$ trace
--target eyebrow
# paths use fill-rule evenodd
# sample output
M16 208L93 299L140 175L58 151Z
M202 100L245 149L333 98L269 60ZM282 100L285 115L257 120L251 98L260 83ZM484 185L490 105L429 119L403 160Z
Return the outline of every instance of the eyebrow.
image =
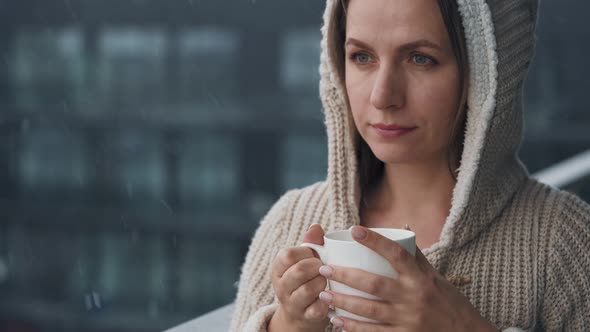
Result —
M414 49L421 47L427 47L435 49L442 51L442 48L438 45L426 39L419 40L404 44L400 46L401 51L406 51ZM359 47L363 48L372 49L369 45L359 40L352 38L348 38L344 46L351 45L355 45Z

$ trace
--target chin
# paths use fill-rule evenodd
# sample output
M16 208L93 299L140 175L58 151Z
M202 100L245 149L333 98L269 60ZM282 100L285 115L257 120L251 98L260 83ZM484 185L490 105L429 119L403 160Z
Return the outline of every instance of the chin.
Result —
M377 148L373 148L373 146L369 145L374 155L381 161L387 164L399 164L410 163L419 160L419 159L415 152L410 150L405 147L394 147L390 145L375 147Z
M442 149L438 149L434 151L423 150L418 150L417 147L410 144L403 145L385 144L372 144L374 145L369 145L375 157L386 164L402 164L427 163L436 163L447 160L446 154L446 150Z

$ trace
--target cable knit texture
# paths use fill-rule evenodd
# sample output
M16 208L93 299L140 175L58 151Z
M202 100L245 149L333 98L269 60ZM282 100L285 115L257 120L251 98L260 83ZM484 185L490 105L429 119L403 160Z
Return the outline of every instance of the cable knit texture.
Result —
M575 196L532 180L516 154L523 136L522 87L533 54L537 4L536 0L457 0L465 31L470 70L467 120L464 147L457 182L453 191L452 204L438 243L423 251L430 262L442 275L466 277L471 281L458 287L480 313L502 331L583 331L590 327L590 206ZM320 75L320 95L323 103L328 139L328 175L326 180L302 189L292 190L279 199L262 221L252 241L241 274L231 332L267 332L267 324L278 306L270 280L271 262L281 248L300 244L309 225L319 223L328 231L345 229L360 224L359 213L360 196L355 147L353 143L354 128L330 50L334 43L331 33L335 6L339 5L339 0L327 0L322 31ZM336 327L328 326L325 331L339 331Z

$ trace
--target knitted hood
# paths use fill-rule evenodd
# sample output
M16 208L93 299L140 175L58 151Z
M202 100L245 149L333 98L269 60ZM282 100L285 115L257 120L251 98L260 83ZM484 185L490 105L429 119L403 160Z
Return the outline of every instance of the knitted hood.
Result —
M534 32L538 5L536 0L457 0L465 32L470 74L468 81L467 115L464 146L458 175L452 198L452 206L442 231L440 242L425 251L426 254L445 248L460 246L472 239L492 222L502 211L528 175L517 154L522 138L523 121L522 106L522 87L534 50ZM344 229L360 223L359 214L360 190L355 142L356 130L345 99L346 95L339 80L333 56L334 38L331 34L332 26L336 21L334 13L341 0L327 0L322 31L320 75L320 92L326 119L329 157L328 168L328 184L330 192L331 225L338 229Z

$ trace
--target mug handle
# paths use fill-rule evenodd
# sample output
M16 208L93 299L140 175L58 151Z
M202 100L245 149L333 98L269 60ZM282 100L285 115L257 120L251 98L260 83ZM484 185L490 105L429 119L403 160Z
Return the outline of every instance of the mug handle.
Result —
M326 250L324 246L311 243L303 243L299 246L303 247L307 247L315 251L319 256L321 261L325 264L326 264L326 260L327 258L326 254Z
M326 254L326 250L324 246L319 245L311 243L303 243L299 246L306 247L307 247L317 252L320 257L320 259L325 265L327 257ZM337 316L334 309L332 308L331 307L327 315L330 320L335 317Z

